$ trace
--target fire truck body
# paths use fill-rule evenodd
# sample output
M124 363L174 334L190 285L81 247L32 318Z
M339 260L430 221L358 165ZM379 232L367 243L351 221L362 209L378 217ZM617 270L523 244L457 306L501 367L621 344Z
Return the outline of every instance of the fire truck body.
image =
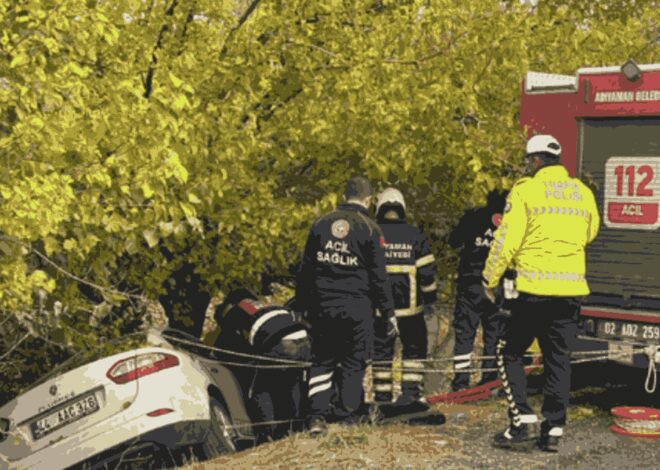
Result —
M579 177L594 189L602 220L600 233L587 252L587 276L592 293L585 301L581 311L583 323L583 337L606 343L613 359L630 365L648 366L647 355L633 353L635 347L654 348L650 358L660 363L660 64L636 66L629 63L625 75L620 67L592 68L579 69L576 76L529 73L524 80L521 107L521 123L530 134L547 133L554 135L562 144L562 161L570 173Z

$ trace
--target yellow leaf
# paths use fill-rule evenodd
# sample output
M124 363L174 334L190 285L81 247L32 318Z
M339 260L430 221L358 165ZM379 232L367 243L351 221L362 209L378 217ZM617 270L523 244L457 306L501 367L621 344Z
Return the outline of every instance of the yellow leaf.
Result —
M11 62L10 63L10 68L15 68L20 66L25 65L30 63L30 57L26 54L20 54L13 58Z
M179 156L175 152L171 152L168 161L168 163L174 175L179 181L184 183L188 181L189 174L186 168L181 163Z
M74 62L70 62L68 65L69 70L76 75L83 78L88 76L89 72Z
M194 207L185 203L181 202L180 205L181 209L183 210L184 214L188 220L189 219L192 218L196 216L196 212Z
M169 74L169 78L175 88L178 88L182 85L183 81L177 77L174 73L170 72Z
M166 237L173 233L174 228L174 224L171 222L160 222L159 227L161 235Z
M78 245L75 239L67 239L63 244L63 248L67 251L72 251L76 249Z
M146 230L142 233L149 247L152 248L158 244L158 237L157 233L153 230Z
M46 236L43 240L46 253L46 255L50 256L51 255L56 251L57 251L58 245L57 241L54 237Z
M176 110L181 110L185 108L186 106L190 106L190 104L186 96L182 94L177 97L174 101L172 105L172 107Z
M144 183L141 187L141 189L145 198L150 198L153 196L154 192L149 183Z
M193 204L199 204L202 202L196 195L192 193L188 193L188 200Z

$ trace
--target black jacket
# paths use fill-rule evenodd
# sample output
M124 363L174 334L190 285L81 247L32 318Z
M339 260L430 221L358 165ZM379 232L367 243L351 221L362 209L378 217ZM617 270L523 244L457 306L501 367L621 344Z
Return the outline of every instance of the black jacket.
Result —
M275 357L284 357L290 359L307 360L307 357L297 357L293 350L285 351L286 345L281 344L284 339L299 344L308 340L307 330L303 324L295 320L292 312L284 307L273 305L266 306L257 301L246 299L226 312L223 318L216 310L216 321L222 330L216 342L217 347L232 351ZM242 357L228 357L235 362L244 362Z
M494 239L494 234L501 220L505 202L503 198L497 200L493 200L485 207L466 211L450 235L449 244L454 248L461 248L458 272L459 276L459 282L463 280L474 281L480 281L485 262Z
M342 307L348 310L370 308L377 308L387 318L391 317L394 313L391 289L386 271L384 252L385 240L381 230L375 222L369 218L367 210L360 205L345 203L339 205L336 210L318 219L312 226L306 244L296 283L296 300L299 307L313 313L324 307Z
M420 229L407 223L404 218L396 220L380 220L380 226L384 233L386 241L385 252L388 273L391 280L396 316L409 316L423 312L423 305L429 305L435 302L437 286L435 281L436 271L436 261L433 255L427 238Z

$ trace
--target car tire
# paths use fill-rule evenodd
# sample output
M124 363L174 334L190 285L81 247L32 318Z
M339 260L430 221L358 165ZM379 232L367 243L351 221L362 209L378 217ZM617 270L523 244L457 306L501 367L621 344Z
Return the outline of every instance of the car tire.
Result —
M216 398L211 398L209 403L210 411L210 420L209 431L203 444L203 451L207 459L211 459L223 454L234 452L238 449L236 443L237 437L230 416L225 407Z

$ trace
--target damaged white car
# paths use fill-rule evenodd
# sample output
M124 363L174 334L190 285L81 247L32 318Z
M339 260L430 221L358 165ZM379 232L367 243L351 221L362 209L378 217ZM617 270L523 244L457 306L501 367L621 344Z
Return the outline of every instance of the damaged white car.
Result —
M141 346L56 373L0 408L0 469L119 468L144 468L176 465L181 453L207 458L250 445L254 438L240 387L231 372L212 359L203 347L195 345L196 340L170 329L166 334L182 336L188 346L166 339L167 335L157 332L150 332Z

